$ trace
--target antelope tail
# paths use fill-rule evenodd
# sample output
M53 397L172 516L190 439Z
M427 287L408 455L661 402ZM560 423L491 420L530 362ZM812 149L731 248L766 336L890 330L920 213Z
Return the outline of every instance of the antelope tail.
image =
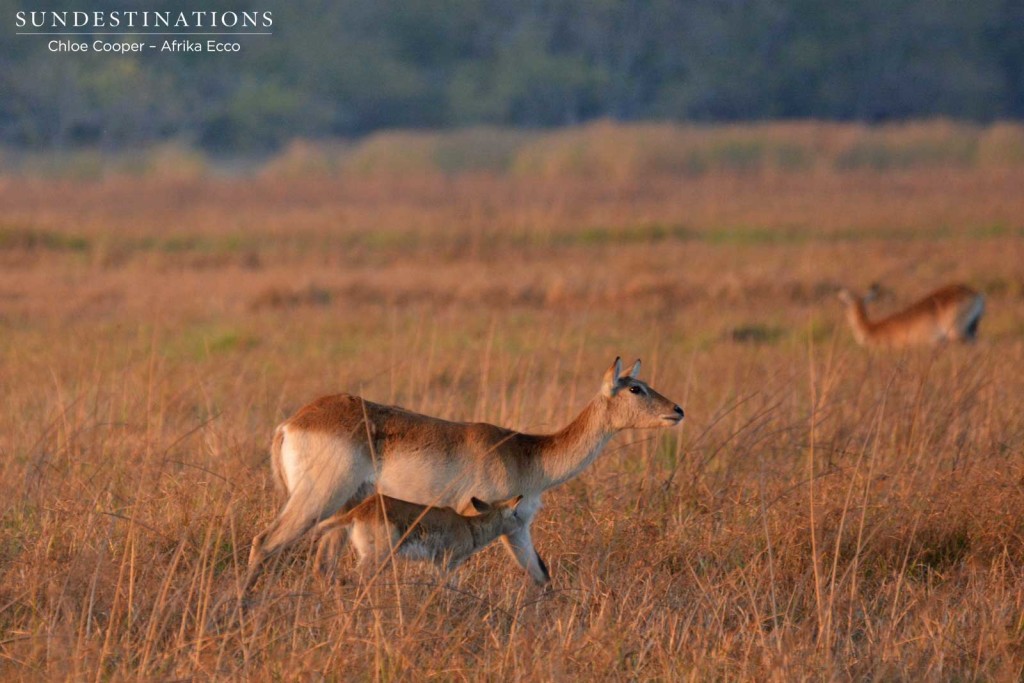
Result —
M281 454L285 433L283 425L276 428L271 445L271 463L275 489L279 495L284 496L288 495L288 490L287 483L284 478L281 459Z

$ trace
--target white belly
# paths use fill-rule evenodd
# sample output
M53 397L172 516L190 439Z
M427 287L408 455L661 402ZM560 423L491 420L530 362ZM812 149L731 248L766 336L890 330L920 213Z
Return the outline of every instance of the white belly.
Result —
M442 507L458 507L463 500L468 500L467 491L472 489L477 478L464 470L443 466L443 458L431 461L421 457L391 457L384 465L380 473L377 484L378 491L384 495L414 503Z

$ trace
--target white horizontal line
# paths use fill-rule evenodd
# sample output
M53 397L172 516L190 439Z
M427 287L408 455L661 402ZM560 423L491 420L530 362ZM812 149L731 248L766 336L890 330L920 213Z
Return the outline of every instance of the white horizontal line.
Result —
M265 32L93 32L19 32L15 35L66 35L77 36L104 35L193 35L273 35L273 33Z

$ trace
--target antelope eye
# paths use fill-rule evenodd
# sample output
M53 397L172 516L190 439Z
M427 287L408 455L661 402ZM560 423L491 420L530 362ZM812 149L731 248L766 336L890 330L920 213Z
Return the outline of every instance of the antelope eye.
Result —
M634 385L629 388L630 392L634 394L641 394L642 392L641 388L636 385Z

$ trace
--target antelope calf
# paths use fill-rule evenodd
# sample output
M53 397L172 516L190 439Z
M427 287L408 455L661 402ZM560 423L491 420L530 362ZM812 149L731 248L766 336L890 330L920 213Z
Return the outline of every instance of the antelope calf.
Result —
M846 307L847 319L857 342L862 345L896 348L914 345L935 345L947 341L973 341L977 334L979 322L984 310L984 296L965 285L955 284L938 289L905 309L875 322L868 319L865 304L877 296L878 291L877 284L863 297L858 297L846 289L840 290L839 297Z
M330 556L332 564L343 546L344 531L359 555L359 565L378 566L392 554L409 559L429 561L447 571L452 571L473 554L488 546L500 536L514 533L522 527L523 521L516 512L522 496L506 501L489 504L473 497L470 502L478 514L474 516L464 516L449 508L429 507L385 496L373 495L347 512L339 512L318 525L318 530L323 532L316 558L317 573L325 573L325 557Z
M517 511L524 524L502 536L503 543L538 585L550 581L549 571L533 546L530 528L543 492L574 477L595 460L613 435L624 429L667 427L681 423L684 410L637 378L641 361L636 361L628 375L622 373L622 361L618 357L604 375L600 391L568 426L552 434L528 434L485 423L452 422L342 394L323 397L306 406L276 428L270 456L276 480L288 496L283 508L268 528L254 538L243 588L249 588L267 559L290 545L323 520L342 510L352 509L373 492L421 505L452 508L461 513L472 511L472 497L484 500L503 500L522 495Z

